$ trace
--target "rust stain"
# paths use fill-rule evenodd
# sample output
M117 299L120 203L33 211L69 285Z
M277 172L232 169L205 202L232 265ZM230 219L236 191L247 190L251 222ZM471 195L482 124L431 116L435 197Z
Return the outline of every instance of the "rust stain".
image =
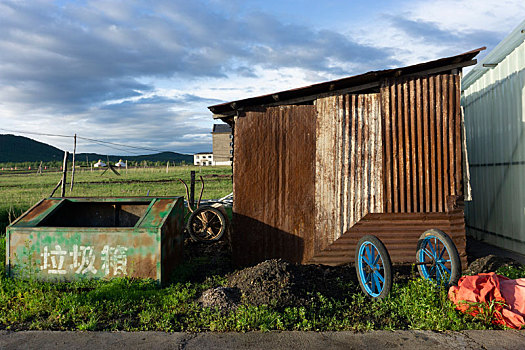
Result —
M63 204L55 211L41 214L46 225L42 225L38 222L32 226L15 224L8 227L8 254L7 258L10 275L18 277L30 276L43 280L75 280L81 278L109 278L123 276L155 279L162 283L168 280L170 271L180 262L183 238L183 199L178 197L160 199L157 211L146 210L154 198L143 199L115 198L109 201L106 199L65 199ZM162 219L152 220L158 226L135 227L135 223L145 216L162 216Z
M465 256L465 226L462 208L461 145L459 94L459 75L446 73L422 76L388 78L382 82L379 93L330 96L316 99L314 106L289 106L247 111L235 121L234 186L234 227L232 237L234 258L238 264L248 264L279 256L297 262L342 263L352 261L356 242L365 233L376 234L387 241L395 262L409 262L415 259L415 246L420 234L430 228L439 228L453 236L463 260Z
M233 165L235 199L234 204L232 241L233 259L237 264L246 265L270 258L279 257L296 262L301 262L308 256L313 256L314 219L312 214L314 210L315 108L312 106L271 107L266 110L247 112L245 116L238 118L234 130L235 135L234 166Z
M168 215L170 207L172 204L173 200L167 199L158 199L154 204L149 215L146 217L151 220L143 223L142 226L146 225L151 226L156 226L160 225L167 215Z
M43 218L44 214L47 214L49 210L53 208L57 204L59 203L59 200L49 199L44 199L34 207L29 210L22 218L14 223L21 225L30 224L34 221L38 221Z
M417 241L423 232L431 228L436 228L442 230L450 236L456 245L464 268L466 268L466 244L464 215L462 209L449 213L418 213L368 214L360 221L327 248L310 259L309 263L332 265L340 265L354 262L354 256L358 240L364 235L373 234L380 238L388 250L393 263L414 263L416 259L416 253Z
M315 227L316 252L323 250L368 213L383 211L383 191L382 130L380 101L379 94L368 94L366 95L347 95L324 98L317 100L316 155L315 198L316 196Z
M457 127L460 120L459 97L460 93L457 82L459 78L457 74L439 74L435 76L392 79L385 81L381 89L382 107L388 109L381 111L385 122L384 149L385 163L385 211L397 213L408 212L442 212L447 210L447 201L450 196L460 196L462 192L462 181L460 177L461 151L461 130ZM395 105L390 101L396 101Z

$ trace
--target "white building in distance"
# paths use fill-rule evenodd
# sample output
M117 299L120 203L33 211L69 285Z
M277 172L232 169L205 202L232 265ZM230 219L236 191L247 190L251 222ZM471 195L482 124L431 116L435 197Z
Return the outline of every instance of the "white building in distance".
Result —
M194 165L203 166L210 166L215 165L213 161L213 153L210 153L202 152L200 153L194 154Z

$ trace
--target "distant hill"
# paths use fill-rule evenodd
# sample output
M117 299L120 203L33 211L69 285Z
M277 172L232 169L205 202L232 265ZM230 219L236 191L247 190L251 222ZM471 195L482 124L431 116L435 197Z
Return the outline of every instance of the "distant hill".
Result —
M0 135L0 162L12 162L63 161L64 151L52 146L26 137L10 135ZM109 155L110 162L116 162L120 159L131 161L159 161L163 162L170 161L177 163L185 162L186 163L193 164L193 155L188 155L172 152L162 152L157 154L130 156ZM108 156L94 153L80 153L76 155L76 159L80 161L86 161L86 156L89 161L96 161L100 159L107 162Z
M21 136L7 135L0 135L0 162L22 162L51 161L62 160L64 155L63 151L57 148L44 143Z

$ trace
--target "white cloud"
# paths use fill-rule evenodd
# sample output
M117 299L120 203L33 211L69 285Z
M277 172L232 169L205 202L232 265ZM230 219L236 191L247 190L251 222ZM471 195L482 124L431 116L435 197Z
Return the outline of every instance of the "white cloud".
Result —
M375 8L364 1L351 5L345 1L328 5L324 12L348 10L349 6L356 6L356 13L366 7L366 19L351 13L347 21L331 22L330 29L311 27L305 24L327 22L291 16L280 17L272 11L277 3L260 3L222 0L196 1L157 0L153 2L101 0L85 2L63 2L61 6L49 1L22 2L6 0L0 4L0 124L11 129L86 136L163 149L189 152L210 150L212 118L206 107L209 105L298 87L368 71L415 63L465 51L483 45L484 41L495 44L525 16L524 4L517 1L504 1L495 6L490 1L404 1L399 8L379 2L384 8ZM62 148L72 148L67 140L34 137ZM85 143L86 151L109 151ZM287 14L291 10L289 5L282 13Z
M453 0L433 0L435 1L415 2L410 5L410 14L413 19L439 23L440 29L455 32L471 31L475 30L482 31L493 31L501 34L505 34L509 32L523 20L525 16L525 2L513 0L501 0L497 1L489 0L465 0L461 1Z
M457 54L486 45L489 51L525 18L525 2L518 0L506 0L497 2L485 0L436 0L434 1L414 1L404 2L397 11L378 14L377 20L355 31L359 35L361 42L373 42L376 47L394 49L393 57L405 64L410 64L439 58L444 56Z

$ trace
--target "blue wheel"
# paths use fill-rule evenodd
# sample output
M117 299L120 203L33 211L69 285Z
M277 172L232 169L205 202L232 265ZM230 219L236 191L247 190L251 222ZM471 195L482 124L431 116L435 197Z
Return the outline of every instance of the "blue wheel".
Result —
M357 245L357 249L355 259L356 270L360 286L364 293L368 296L374 298L383 298L387 296L391 289L392 283L392 266L389 254L383 243L376 237L372 235L366 235L360 239Z
M456 284L461 276L461 261L456 247L450 237L442 231L435 229L431 229L424 232L420 237L417 248L417 263L419 272L422 277L426 279L431 280L439 284L443 284L447 285Z

